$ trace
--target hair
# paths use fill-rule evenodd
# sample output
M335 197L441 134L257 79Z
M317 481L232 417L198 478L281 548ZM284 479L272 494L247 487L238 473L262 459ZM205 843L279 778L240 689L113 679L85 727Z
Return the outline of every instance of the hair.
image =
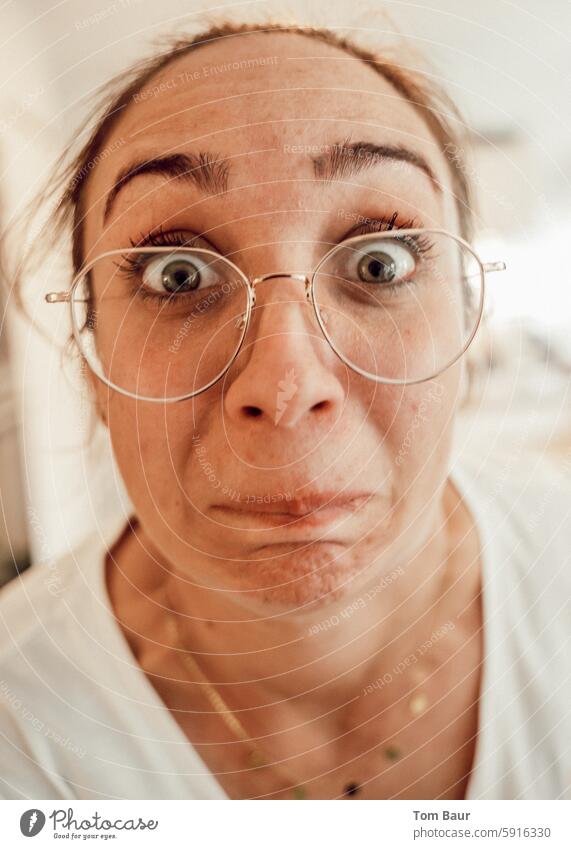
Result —
M115 126L136 95L158 74L172 62L209 43L249 34L278 32L302 35L339 49L368 65L389 83L422 117L449 164L461 235L469 242L473 232L474 211L471 187L464 156L465 124L457 107L440 85L426 74L410 70L388 56L356 44L353 40L321 27L270 23L244 23L225 22L214 24L197 35L166 39L159 50L113 77L99 89L99 94L87 118L86 126L92 127L89 137L77 153L73 153L76 142L72 142L58 159L46 185L30 206L32 214L50 204L54 205L48 221L20 263L18 270L12 277L14 299L20 308L27 312L22 290L23 268L29 273L37 260L45 256L46 245L53 249L65 236L70 240L68 247L73 273L77 273L83 263L84 192L90 173L111 151L105 144ZM67 342L73 348L73 337Z

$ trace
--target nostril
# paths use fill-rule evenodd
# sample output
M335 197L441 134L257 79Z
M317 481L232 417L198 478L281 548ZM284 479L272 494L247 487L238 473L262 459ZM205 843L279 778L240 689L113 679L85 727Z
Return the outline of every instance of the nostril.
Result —
M312 410L317 411L321 410L328 407L329 402L325 400L322 401L317 403L313 405Z
M262 415L262 410L256 406L246 405L243 409L247 416L254 418Z

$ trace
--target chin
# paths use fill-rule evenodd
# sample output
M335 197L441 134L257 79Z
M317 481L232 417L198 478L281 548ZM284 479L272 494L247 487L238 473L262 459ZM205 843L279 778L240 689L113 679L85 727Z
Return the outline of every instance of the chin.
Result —
M240 565L240 577L236 589L248 599L248 605L266 613L275 612L305 613L327 607L353 595L363 582L368 571L368 558L358 557L339 544L328 543L310 543L296 550L277 554L266 549L265 556L255 560L243 561Z

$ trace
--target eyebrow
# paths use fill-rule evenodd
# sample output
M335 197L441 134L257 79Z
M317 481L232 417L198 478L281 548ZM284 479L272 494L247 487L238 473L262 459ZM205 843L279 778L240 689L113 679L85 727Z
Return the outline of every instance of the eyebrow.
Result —
M146 175L158 175L168 178L182 179L208 195L216 195L227 191L230 168L221 156L207 152L184 153L134 161L120 171L107 197L103 215L104 224L108 218L115 201L122 189L135 178ZM386 160L409 164L419 169L429 177L435 189L441 191L439 183L431 167L422 155L401 145L381 145L364 141L352 142L346 140L327 145L324 153L310 157L316 178L328 182L349 177L376 166Z
M216 195L227 190L229 169L228 163L224 162L222 157L206 152L184 154L175 154L132 162L119 172L106 200L103 216L104 223L109 216L116 198L123 188L135 178L145 175L156 174L169 178L180 178L207 194Z
M364 141L352 142L348 140L327 145L327 150L322 154L311 158L313 162L315 175L319 178L328 181L345 178L376 166L384 160L395 161L411 165L419 169L429 177L435 189L440 192L440 185L432 169L425 158L420 154L401 145L381 145Z

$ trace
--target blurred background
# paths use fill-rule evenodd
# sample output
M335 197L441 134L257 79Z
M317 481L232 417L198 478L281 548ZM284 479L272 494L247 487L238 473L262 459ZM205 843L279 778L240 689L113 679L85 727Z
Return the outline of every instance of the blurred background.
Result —
M571 474L571 271L571 4L565 0L507 2L503 0L406 2L378 2L355 9L351 2L249 2L223 6L191 0L102 0L2 0L0 14L0 225L6 229L42 184L66 142L87 132L86 118L96 87L146 52L162 34L203 30L208 12L234 19L291 22L339 28L367 47L404 45L416 52L405 59L443 83L463 113L470 130L472 155L469 166L478 197L478 232L475 245L484 260L506 260L508 271L490 276L488 318L471 355L472 383L461 417L456 451L477 451L482 458L501 456L506 470L542 459L553 465L554 474ZM0 583L35 559L54 559L127 502L104 431L97 429L91 436L89 403L80 376L64 365L60 351L17 314L9 287L2 287L0 298ZM66 335L41 300L45 288L66 288L70 281L48 257L29 308L37 322L62 342ZM6 258L17 259L21 246L4 237L0 246Z

